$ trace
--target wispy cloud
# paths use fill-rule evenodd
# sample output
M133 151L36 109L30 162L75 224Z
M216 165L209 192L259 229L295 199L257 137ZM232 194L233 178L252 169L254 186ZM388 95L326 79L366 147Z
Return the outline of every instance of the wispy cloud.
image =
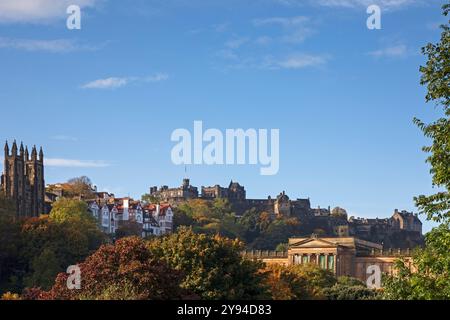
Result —
M112 89L121 87L127 85L129 82L129 78L109 77L110 78L99 79L89 82L81 86L82 88L87 89Z
M314 55L302 53L296 53L298 54L293 54L287 57L275 59L271 57L267 58L263 66L264 67L270 69L300 69L310 67L315 67L320 66L326 64L330 57L327 55Z
M0 0L0 23L48 23L55 20L58 20L67 18L66 10L69 5L78 5L82 8L92 8L105 0Z
M423 0L273 0L281 4L291 6L303 6L308 4L311 5L330 7L354 8L363 7L367 7L374 4L379 6L383 9L387 10L396 9L402 9L415 4L422 4L427 2Z
M237 49L249 41L249 38L247 37L238 37L240 38L236 38L229 40L225 43L225 47L232 49Z
M406 45L400 44L401 45L397 45L384 48L369 52L368 54L371 56L378 58L387 57L402 57L406 56L408 52L407 47Z
M0 37L0 48L6 48L29 51L44 51L54 53L63 53L75 51L95 50L99 48L94 46L89 46L78 43L76 41L67 39L46 40L38 39L20 39L6 38Z
M54 135L56 136L52 136L51 139L55 140L64 141L78 141L78 138L72 136L64 135Z
M158 73L156 74L144 77L111 77L100 79L95 80L82 85L81 88L86 89L113 89L123 87L133 82L159 82L167 80L170 77L164 73Z
M108 167L111 165L107 162L102 160L78 160L72 159L50 158L44 159L44 162L45 166L54 167L59 167L82 168L97 168Z
M311 18L304 16L295 16L293 17L273 17L261 19L257 19L253 20L253 24L257 27L270 26L280 26L283 30L283 34L280 39L284 42L295 43L299 43L304 41L308 37L316 32L311 25L312 23Z

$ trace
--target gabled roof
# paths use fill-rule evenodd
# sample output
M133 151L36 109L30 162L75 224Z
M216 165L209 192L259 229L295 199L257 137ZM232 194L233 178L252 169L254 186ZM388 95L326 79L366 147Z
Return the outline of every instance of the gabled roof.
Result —
M326 238L312 237L310 238L295 238L289 239L289 246L292 248L311 248L315 247L320 248L328 248L345 247L351 249L375 249L382 250L382 245L375 243L358 239L353 237L342 237Z

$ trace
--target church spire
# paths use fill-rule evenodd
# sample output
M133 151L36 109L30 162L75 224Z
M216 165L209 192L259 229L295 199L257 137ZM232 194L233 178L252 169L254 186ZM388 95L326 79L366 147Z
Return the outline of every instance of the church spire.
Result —
M27 145L25 148L25 161L28 161L29 159L29 153Z
M39 160L43 162L44 158L44 155L43 150L41 145L39 153Z
M14 140L12 147L12 154L13 156L17 156L17 147L16 140Z
M22 157L23 159L24 151L23 142L21 142L20 147L20 157Z
M32 149L31 156L31 160L37 160L37 152L35 144Z
M4 149L5 153L5 159L8 155L9 157L9 149L8 140L7 142L6 140Z

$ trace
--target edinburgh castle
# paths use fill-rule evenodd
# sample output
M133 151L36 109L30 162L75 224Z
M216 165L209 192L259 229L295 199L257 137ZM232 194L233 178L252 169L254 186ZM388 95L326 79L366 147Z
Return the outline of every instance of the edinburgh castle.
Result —
M39 152L39 156L35 145L32 149L30 156L27 146L25 149L21 142L19 150L15 140L10 151L8 142L5 143L4 152L4 160L3 173L1 177L1 194L13 202L17 216L22 217L34 217L38 216L44 212L45 200L44 167L44 156L42 147Z
M245 187L232 180L227 188L217 185L209 187L201 187L200 192L197 187L190 185L190 179L184 179L182 185L176 188L170 188L166 186L150 188L150 195L162 202L167 202L176 207L186 201L196 199L211 201L215 199L227 199L238 218L251 210L268 213L273 219L295 217L301 224L298 236L308 236L312 234L333 237L356 237L360 239L381 244L385 248L412 248L423 245L424 239L422 232L422 223L416 214L402 210L395 209L390 218L361 218L348 216L345 209L337 207L333 209L331 208L311 207L310 198L291 199L284 191L274 198L270 197L263 199L247 199Z

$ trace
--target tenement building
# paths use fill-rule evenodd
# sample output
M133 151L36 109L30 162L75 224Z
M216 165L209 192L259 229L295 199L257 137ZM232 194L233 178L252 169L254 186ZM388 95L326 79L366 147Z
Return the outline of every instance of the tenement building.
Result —
M4 196L12 201L15 207L16 214L21 217L30 216L38 216L45 212L45 195L44 172L44 155L41 147L38 155L35 145L29 155L28 147L25 148L21 142L19 150L15 140L10 151L8 142L5 143L4 152L4 160L3 173L1 177L1 192Z

